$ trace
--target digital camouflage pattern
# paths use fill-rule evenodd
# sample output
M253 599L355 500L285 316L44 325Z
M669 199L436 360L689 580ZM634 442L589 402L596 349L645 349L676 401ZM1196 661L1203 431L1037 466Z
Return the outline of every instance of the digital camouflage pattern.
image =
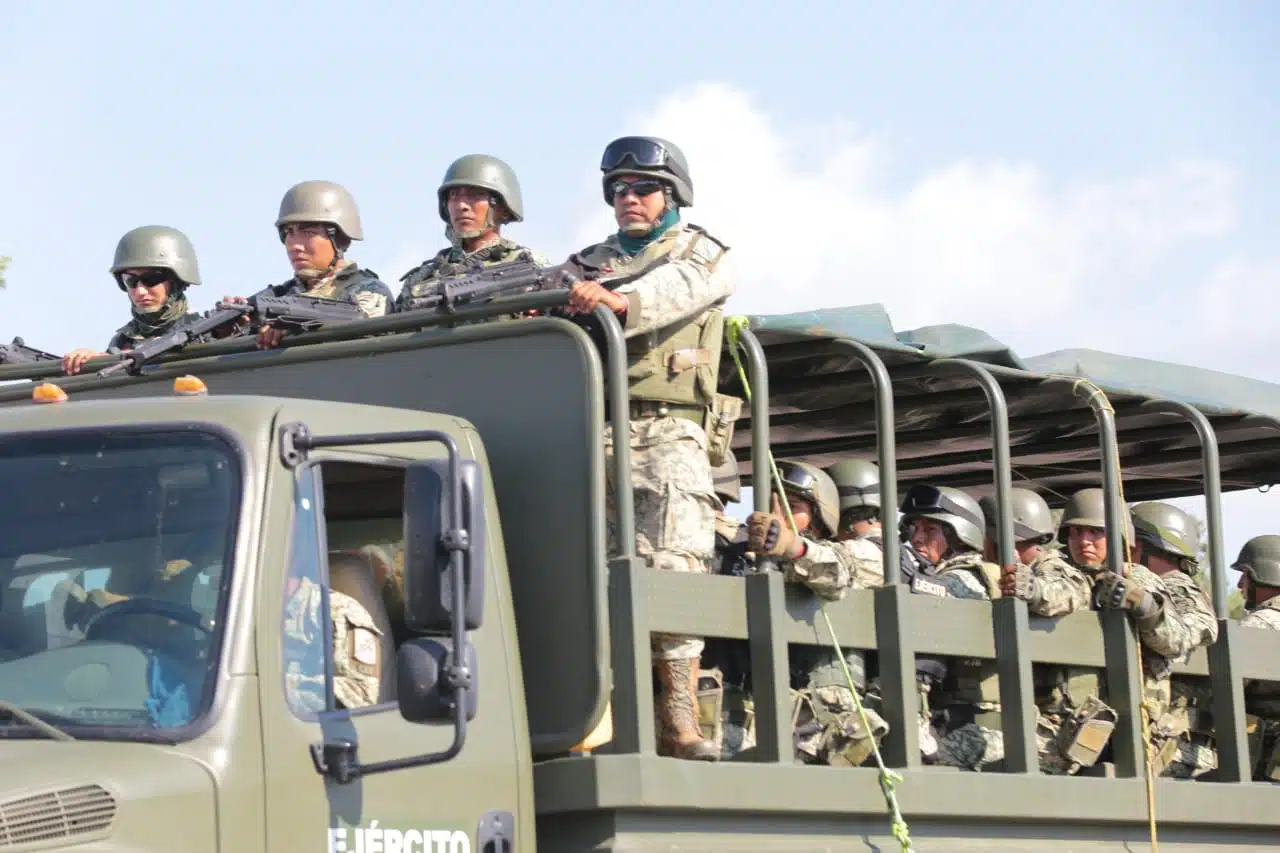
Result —
M381 674L380 646L378 640L381 634L367 610L356 601L343 593L330 590L329 595L333 633L332 644L335 699L342 708L353 709L377 704ZM316 712L325 710L324 660L321 643L323 589L308 578L302 578L297 588L286 601L284 618L286 667L286 690L290 703L295 709Z
M106 352L116 356L126 350L134 348L143 341L166 334L181 323L190 322L200 319L199 313L190 311L187 299L182 295L171 294L159 311L143 314L133 311L130 321L115 331L108 342ZM210 339L206 334L198 342L204 342Z
M1027 601L1029 610L1036 615L1054 617L1074 612L1089 610L1093 587L1092 579L1083 571L1066 560L1060 551L1050 548L1042 548L1028 567L1030 574L1030 591Z
M864 706L870 732L858 712L852 692L848 687L831 685L811 687L792 691L794 744L797 759L804 763L832 766L860 766L873 754L873 742L878 747L889 730L887 722L873 710Z
M1160 576L1169 592L1175 609L1190 633L1191 649L1215 644L1218 634L1218 623L1209 597L1193 578L1184 572L1174 571Z
M486 267L517 260L522 253L527 253L538 267L550 266L549 261L541 254L521 246L505 237L494 244L469 253L456 245L441 250L433 257L401 276L402 288L396 302L397 310L403 311L415 300L434 294L441 279L470 272L476 264Z
M704 430L689 420L669 416L630 420L630 440L636 535L636 553L653 568L666 571L708 573L712 571L717 513L722 507L715 495ZM655 634L653 638L654 657L667 660L696 658L703 652L702 639ZM604 442L606 457L609 552L618 554L617 527L614 506L615 485L612 464L614 440L611 424L605 428Z
M387 285L383 283L373 271L361 268L352 261L342 260L334 272L319 279L305 281L296 277L272 288L275 296L290 296L301 295L354 303L367 318L383 316L393 309L393 296Z
M1280 596L1276 596L1262 603L1245 615L1241 621L1242 626L1247 627L1280 630Z
M1001 732L975 723L967 723L937 740L937 763L944 765L975 771L980 771L991 764L1002 760L1004 756L1003 737Z
M883 586L883 553L876 544L864 538L836 541L805 540L806 552L802 557L787 563L787 580L803 583L825 598L839 599L847 588L867 588Z
M1000 597L998 585L999 568L985 560L981 554L976 552L963 552L943 558L935 567L936 581L946 587L949 597L973 600L987 600Z
M628 305L623 332L628 339L649 334L693 320L712 307L722 305L733 292L734 283L720 262L728 248L703 230L690 224L677 223L651 242L637 255L626 255L616 234L579 252L581 259L590 266L609 267L614 271L601 282L607 285L610 278L640 276L613 288L614 292L625 297Z

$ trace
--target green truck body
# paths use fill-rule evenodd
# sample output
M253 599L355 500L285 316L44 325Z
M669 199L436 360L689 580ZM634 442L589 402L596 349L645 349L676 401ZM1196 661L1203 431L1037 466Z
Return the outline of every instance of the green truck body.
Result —
M356 324L268 353L243 342L212 343L148 366L143 376L60 378L42 365L0 369L0 442L8 522L0 561L0 697L57 728L0 713L0 853L39 850L378 853L572 851L896 851L876 768L802 767L790 757L787 645L831 644L816 601L772 572L745 578L654 574L632 555L606 554L606 457L600 437L624 391L618 370L577 324L549 318L417 329L402 317ZM931 600L894 583L826 606L840 644L874 653L893 730L883 749L916 850L1099 851L1147 849L1148 801L1133 719L1137 686L1134 636L1122 616L1083 613L1056 620L1028 618L1024 603ZM1128 500L1200 493L1201 449L1192 419L1160 409L1177 389L1107 387L1110 416L1071 388L981 340L950 349L857 326L839 329L808 316L752 319L744 338L756 405L734 439L747 483L762 481L762 441L779 456L827 463L850 452L899 463L886 497L918 478L983 490L1024 464L1058 492L1106 481L1107 422L1115 426ZM465 481L459 499L472 546L464 572L449 564L483 602L477 628L411 630L413 606L384 608L399 657L383 659L380 704L353 712L302 713L291 699L286 603L298 573L326 581L326 554L367 546L404 544L406 533L449 527L451 499ZM1213 781L1155 783L1155 818L1163 851L1242 851L1274 848L1280 824L1280 787L1247 781L1242 679L1280 679L1275 634L1241 627L1222 614L1220 641L1179 668L1179 677L1212 679L1222 765ZM755 675L759 747L738 761L706 764L656 756L648 636L658 631L749 639ZM198 649L182 695L137 644L91 638L54 639L47 614L62 610L59 580L156 566L183 554L200 555L186 610L206 616L171 654ZM999 661L1007 766L980 775L921 765L912 728L913 655L932 653ZM1065 663L1103 670L1119 711L1114 763L1095 776L1062 778L1035 773L1030 664ZM1212 427L1224 489L1268 484L1280 468L1280 435L1265 404L1230 409L1196 397L1191 403ZM471 648L471 714L464 724L439 709L450 688L426 659L463 632ZM1210 517L1216 604L1225 603L1220 533ZM59 383L66 402L33 403L31 378ZM590 753L573 749L605 721L613 738ZM199 376L207 394L174 394L175 378ZM735 363L725 355L722 389L742 395ZM413 579L405 593L418 602L443 592ZM451 558L406 548L406 578L417 562ZM466 470L452 479L444 442L447 436ZM344 758L369 771L337 779Z

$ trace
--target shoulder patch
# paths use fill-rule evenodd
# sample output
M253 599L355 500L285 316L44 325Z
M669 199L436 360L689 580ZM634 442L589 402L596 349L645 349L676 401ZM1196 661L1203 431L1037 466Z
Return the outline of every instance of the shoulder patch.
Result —
M360 627L352 628L352 655L355 660L369 666L376 666L379 661L379 645L377 636L371 630Z
M691 223L687 223L688 228L697 232L707 239L712 241L724 251L729 250L729 246L721 240L713 235L701 226Z

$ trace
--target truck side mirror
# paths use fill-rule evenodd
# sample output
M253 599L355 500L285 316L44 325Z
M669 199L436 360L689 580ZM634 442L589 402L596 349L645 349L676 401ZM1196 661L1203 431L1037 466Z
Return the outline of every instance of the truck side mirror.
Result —
M402 644L397 653L398 704L403 718L411 723L423 723L455 720L460 695L465 705L465 720L474 720L478 707L478 683L477 658L473 644L466 642L460 661L454 660L452 639L443 637L415 637ZM468 689L461 693L454 681L465 678ZM460 665L461 672L452 668Z
M407 466L404 482L404 615L406 627L416 633L451 633L454 621L454 589L461 583L465 626L466 631L477 630L482 624L487 533L482 469L475 460L459 459L462 517L459 526L460 538L465 544L458 553L461 559L460 579L451 569L454 553L446 545L453 489L450 483L448 460L419 460Z

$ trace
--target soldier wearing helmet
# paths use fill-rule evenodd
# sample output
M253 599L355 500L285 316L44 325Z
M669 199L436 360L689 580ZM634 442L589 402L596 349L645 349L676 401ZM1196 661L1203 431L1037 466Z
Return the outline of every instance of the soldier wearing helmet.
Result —
M884 584L882 532L880 517L879 473L874 463L859 459L847 459L833 465L825 470L837 487L839 502L839 518L837 536L852 559L858 586L880 586ZM913 556L904 548L901 553L905 572L908 565L914 567Z
M1280 535L1259 535L1246 542L1232 568L1241 572L1239 587L1244 595L1246 614L1240 623L1243 627L1280 630ZM1245 680L1246 711L1259 722L1249 740L1250 759L1256 781L1280 782L1280 686L1273 682Z
M381 317L393 309L391 291L373 271L362 268L344 256L352 242L364 239L356 201L343 186L329 181L311 180L294 185L283 196L275 223L278 236L286 250L295 275L287 281L272 287L271 292L277 296L304 295L354 303L366 317ZM258 347L264 349L279 346L284 331L265 323L258 331ZM245 302L244 297L224 297L227 302Z
M1034 665L1033 672L1037 709L1037 741L1040 770L1049 775L1072 775L1095 763L1113 732L1118 713L1101 700L1098 673L1092 669L1049 665ZM1017 563L1004 568L1001 578L1002 595L1023 599L1035 616L1054 617L1089 610L1093 588L1092 576L1066 560L1052 544L1056 531L1051 511L1044 499L1031 489L1013 488L1009 494ZM990 559L998 550L997 516L994 496L986 496L980 502L987 519L987 554Z
M1108 569L1104 492L1098 488L1085 488L1071 496L1060 520L1059 541L1067 543L1072 563L1091 577L1094 585L1092 607L1101 610L1119 610L1129 615L1143 644L1143 683L1144 705L1149 710L1153 724L1153 745L1158 748L1152 765L1156 775L1183 776L1204 771L1196 769L1206 763L1198 747L1165 733L1162 724L1181 726L1174 708L1173 686L1170 677L1172 665L1186 660L1197 645L1197 630L1184 618L1185 609L1164 579L1143 565L1131 562L1122 563L1120 574ZM1125 512L1125 538L1133 542L1132 518Z
M1194 517L1175 506L1160 501L1135 505L1130 512L1136 540L1132 549L1134 560L1159 576L1168 590L1171 604L1188 630L1192 648L1212 645L1218 637L1218 622L1209 597L1192 577L1198 570L1199 527ZM1210 715L1212 700L1206 684L1180 681L1170 685L1170 708L1162 719L1155 720L1153 742L1165 762L1162 775L1177 778L1195 778L1216 768L1217 761ZM1169 732L1183 731L1180 737L1172 737Z
M681 222L677 208L692 204L692 186L684 156L671 142L651 137L622 137L606 146L601 165L605 202L613 206L619 232L578 254L581 261L618 277L576 283L570 288L569 314L589 314L602 304L617 315L627 342L630 407L629 439L636 513L637 553L657 570L711 572L714 555L716 510L722 506L714 491L712 468L724 458L741 401L718 394L717 384L723 335L723 306L733 289L723 267L724 245L699 228ZM719 753L703 738L693 713L701 637L655 635L653 652L663 689L657 705L664 724L661 754L701 760L715 760ZM611 427L606 427L604 441L607 456L611 458L614 439ZM613 466L605 465L611 488Z
M986 521L979 503L965 491L919 483L906 492L901 505L900 534L931 569L912 581L912 591L956 599L987 600L1001 597L998 568L983 558ZM939 710L937 732L922 740L922 751L928 761L976 771L1003 758L1003 742L999 728L986 725L989 716L999 713L999 698L991 666L960 661L952 678L938 690L932 705ZM932 686L926 694L922 687L922 699L933 692Z
M1002 569L1001 590L1005 597L1016 597L1028 602L1029 610L1036 615L1054 617L1089 609L1093 583L1087 575L1064 559L1060 551L1050 546L1056 531L1050 508L1042 497L1030 489L1014 488L1009 491L1010 510L1013 522L1015 565ZM988 495L979 501L987 521L985 553L988 560L995 560L998 552L996 507L994 495Z
M200 284L200 275L194 248L185 234L171 227L151 225L132 229L119 239L110 271L119 288L127 294L132 305L132 316L129 322L114 332L104 352L83 347L73 350L63 358L64 373L77 374L88 359L120 354L145 340L166 334L180 323L196 319L199 315L191 311L185 295L186 287Z
M524 221L521 191L516 175L507 163L496 157L484 154L467 154L450 164L437 191L438 213L445 224L445 235L451 245L400 277L402 288L397 301L398 310L407 310L414 300L431 295L438 287L441 279L471 271L476 265L489 266L527 257L539 266L549 266L543 256L502 236L501 229L505 223Z
M783 461L777 464L794 529L784 513L780 497L774 495L774 513L753 512L747 519L749 548L759 556L770 556L782 560L785 580L804 584L825 599L840 600L849 588L864 586L855 576L855 567L844 542L833 541L839 522L837 486L825 472L807 463ZM840 659L833 648L814 646L793 649L790 656L797 758L804 763L843 766L860 766L872 753L873 740L877 745L888 731L888 724L871 709L865 709L872 728L869 733L861 720ZM865 657L861 651L846 651L845 662L859 690L865 687Z

